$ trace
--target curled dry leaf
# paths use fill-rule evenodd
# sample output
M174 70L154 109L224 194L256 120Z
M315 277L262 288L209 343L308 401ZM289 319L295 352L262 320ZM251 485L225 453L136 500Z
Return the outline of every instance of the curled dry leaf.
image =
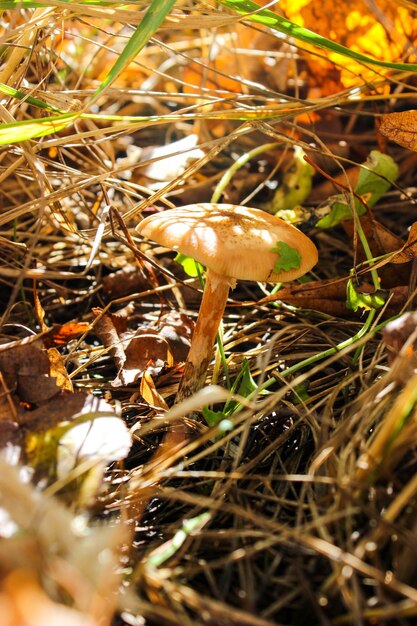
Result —
M56 385L62 390L73 392L73 387L71 379L68 374L64 362L60 353L56 348L49 348L47 351L48 357L50 364L50 374L52 378L56 380Z
M122 326L118 317L107 313L102 316L99 308L92 311L97 315L101 315L95 325L96 334L101 340L105 348L109 348L118 370L118 374L112 384L116 387L133 384L141 378L146 370L153 377L158 375L164 367L171 367L185 358L190 346L194 323L183 313L171 312L161 317L158 323L157 327L139 328L136 332L122 331L127 325L127 318L123 319Z
M359 219L367 242L374 258L378 258L388 254L389 258L378 267L378 273L381 283L381 288L388 289L408 284L410 276L411 266L406 265L413 257L412 247L410 246L375 219L368 216L363 216ZM359 239L356 243L356 262L359 263L366 260L366 254ZM355 233L353 220L347 220L342 223L345 230L353 243ZM391 265L393 264L404 264L402 267Z
M371 251L374 257L380 256L384 254L400 250L404 246L404 241L376 220L366 216L361 216L360 222ZM342 225L352 241L354 236L354 220L345 220ZM359 249L361 260L365 258L363 248Z
M411 225L408 238L406 243L402 247L398 254L391 259L391 263L399 264L406 263L416 258L417 258L417 221Z
M151 406L159 408L167 411L169 407L161 395L157 390L153 379L149 372L145 371L142 378L140 388L140 393L144 401Z

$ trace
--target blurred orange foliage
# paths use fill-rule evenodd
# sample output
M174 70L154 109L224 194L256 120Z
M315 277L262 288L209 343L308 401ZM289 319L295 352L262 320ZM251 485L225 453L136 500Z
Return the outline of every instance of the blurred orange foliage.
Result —
M375 2L364 0L281 0L278 5L283 15L295 23L343 45L354 51L368 55L377 59L392 62L416 62L416 55L413 46L417 37L417 18L405 7L392 0L379 0ZM372 82L377 76L379 72L378 68L369 68L361 63L332 52L325 52L322 57L308 57L307 62L313 74L325 77L327 71L333 70L329 92L335 91L339 81L339 88L347 88L360 85L367 81ZM335 63L339 80L334 80L334 67L331 62ZM329 91L323 83L324 92ZM308 48L307 44L302 44L303 48Z

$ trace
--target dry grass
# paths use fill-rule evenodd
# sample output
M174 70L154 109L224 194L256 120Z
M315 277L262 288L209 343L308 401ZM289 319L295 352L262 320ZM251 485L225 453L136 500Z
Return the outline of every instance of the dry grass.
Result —
M3 582L0 606L21 610L10 583L21 569L37 580L17 578L27 600L49 607L39 620L6 622L47 626L64 618L53 612L66 603L73 608L67 624L268 625L414 624L417 616L417 589L415 584L416 492L415 372L406 354L389 361L381 332L382 312L359 341L288 376L285 369L347 341L361 329L364 318L320 313L265 299L265 286L242 284L232 295L224 322L224 344L231 380L236 379L245 356L256 382L270 381L267 395L255 394L231 418L233 430L209 429L191 416L206 400L173 414L151 405L139 394L139 384L111 386L117 372L109 351L95 335L93 307L117 312L129 302L128 327L155 324L162 313L183 308L194 318L201 295L167 252L141 243L133 230L141 212L151 206L166 207L194 201L208 201L222 174L240 155L263 143L280 142L279 151L259 157L237 173L224 195L229 202L255 204L267 201L272 194L264 179L276 180L288 162L293 144L303 145L313 160L336 177L377 147L374 115L400 107L415 108L415 77L397 73L386 79L378 72L362 86L363 99L352 100L349 89L326 95L311 75L299 50L264 34L259 27L238 27L235 18L210 4L181 3L133 64L89 107L90 99L142 15L146 2L133 2L122 9L74 4L66 7L4 11L2 16L0 81L66 111L85 111L130 119L79 119L57 134L0 147L0 269L3 343L42 331L34 304L35 288L49 327L71 321L91 323L93 330L60 350L75 391L88 391L121 405L122 414L136 439L127 461L108 470L93 504L85 508L65 494L55 513L62 521L48 548L47 532L37 521L56 490L53 472L36 476L37 491L23 487L23 469L9 476L22 486L22 506L17 523L25 537L14 537L0 553ZM355 263L355 247L342 229L314 231L315 210L325 197L328 182L318 174L308 208L310 219L303 228L311 233L321 250L313 279L346 277ZM414 220L414 160L407 151L389 148L402 169L398 184L378 205L378 220L406 240L406 229ZM164 159L149 152L149 146L164 145L196 133L202 154L165 180L153 181L147 168L155 163L164 174ZM119 560L117 576L102 577L112 560L91 572L92 560L82 558L73 525L82 516L91 516L90 559L101 561L107 544ZM194 434L185 448L175 454L155 456L170 421L182 418ZM0 108L1 123L42 118L46 113L27 102L3 96ZM171 406L179 377L178 365L154 378L160 396ZM270 65L279 69L268 74L259 54L247 44L256 36L270 52ZM158 266L153 272L129 244L129 239ZM208 401L220 408L228 395L212 389ZM313 124L301 124L299 114L315 111L322 117ZM383 441L380 432L388 415L394 425ZM2 507L13 514L12 497L2 493ZM215 366L216 381L225 387L223 368ZM394 440L393 431L406 416L408 420ZM55 604L53 610L42 595L46 591ZM194 520L192 529L183 528L184 520ZM409 297L416 285L411 271ZM319 95L309 94L309 79ZM161 118L138 122L137 116ZM19 463L29 466L23 452Z

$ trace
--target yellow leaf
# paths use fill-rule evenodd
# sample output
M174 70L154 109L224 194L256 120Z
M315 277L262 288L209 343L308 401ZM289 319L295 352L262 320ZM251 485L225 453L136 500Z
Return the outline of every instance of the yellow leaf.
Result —
M168 411L168 406L163 398L156 389L155 384L151 375L149 372L145 371L141 380L140 392L144 400L151 406L161 408Z

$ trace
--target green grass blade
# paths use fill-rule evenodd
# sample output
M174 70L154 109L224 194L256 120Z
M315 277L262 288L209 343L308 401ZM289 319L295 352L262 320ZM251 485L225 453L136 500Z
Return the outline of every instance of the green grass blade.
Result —
M73 122L78 117L78 114L68 113L57 116L35 120L28 120L0 125L0 145L12 144L32 139L60 131Z
M146 44L162 23L175 4L176 0L152 0L152 1L137 29L132 36L124 49L100 86L96 91L93 97L94 100L106 87L110 85L125 68L135 57Z
M28 103L39 108L53 112L63 113L63 111L58 108L48 104L42 100L26 94L16 89L5 84L0 82L0 92L6 95L14 98L19 100L23 100Z
M360 62L397 70L417 72L417 64L395 63L378 60L363 54L354 51L344 46L300 26L276 14L270 10L261 7L251 0L219 0L220 4L235 11L241 15L245 15L250 20L262 24L296 39L323 49L335 52Z

